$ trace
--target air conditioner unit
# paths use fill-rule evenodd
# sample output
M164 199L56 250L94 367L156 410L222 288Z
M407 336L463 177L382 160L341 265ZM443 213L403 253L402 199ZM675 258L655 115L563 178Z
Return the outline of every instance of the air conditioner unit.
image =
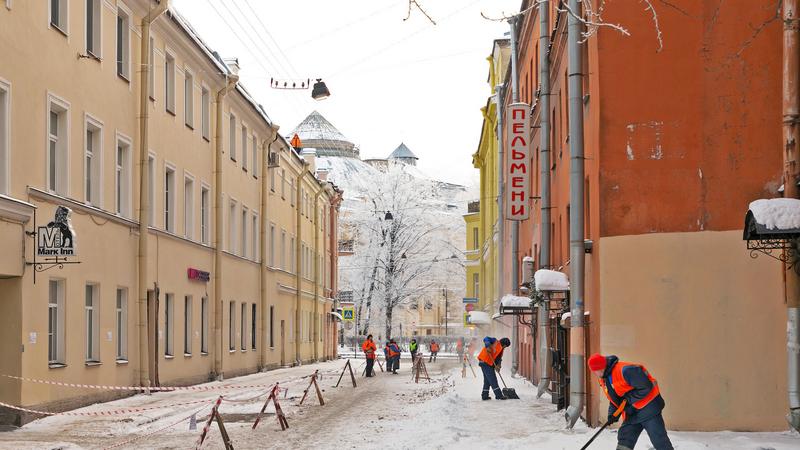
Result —
M279 167L279 155L278 153L270 152L268 155L268 167L270 168Z

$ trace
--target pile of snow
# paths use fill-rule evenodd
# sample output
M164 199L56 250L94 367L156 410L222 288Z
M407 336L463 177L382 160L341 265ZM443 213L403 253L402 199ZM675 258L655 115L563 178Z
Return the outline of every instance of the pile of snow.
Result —
M501 306L506 307L525 308L529 307L531 303L531 299L527 297L523 297L517 296L510 294L508 294L501 298Z
M569 281L567 275L561 272L544 269L535 271L534 278L536 288L540 291L562 291L569 290Z
M773 199L762 199L756 200L750 203L749 208L758 224L764 225L767 229L774 230L783 230L800 229L800 199L782 198L775 198Z
M469 323L475 325L486 325L491 323L491 318L487 312L479 311L473 311L469 313Z

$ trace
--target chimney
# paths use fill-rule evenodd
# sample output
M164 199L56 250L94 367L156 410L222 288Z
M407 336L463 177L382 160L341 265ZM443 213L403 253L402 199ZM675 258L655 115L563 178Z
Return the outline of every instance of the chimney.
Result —
M234 74L238 75L240 68L239 61L238 63L238 58L224 58L223 60L228 67L229 67L233 74Z
M305 148L301 150L301 155L305 161L309 164L309 171L312 173L316 173L316 166L315 162L316 156L316 150L313 148Z

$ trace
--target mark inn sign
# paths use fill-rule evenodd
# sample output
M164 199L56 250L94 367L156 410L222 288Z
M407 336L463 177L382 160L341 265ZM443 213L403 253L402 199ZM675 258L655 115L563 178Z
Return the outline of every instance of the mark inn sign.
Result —
M37 245L36 248L36 255L53 258L73 257L77 256L76 235L71 223L71 215L72 211L68 207L62 206L58 206L55 213L54 219L45 226L38 227L36 234Z

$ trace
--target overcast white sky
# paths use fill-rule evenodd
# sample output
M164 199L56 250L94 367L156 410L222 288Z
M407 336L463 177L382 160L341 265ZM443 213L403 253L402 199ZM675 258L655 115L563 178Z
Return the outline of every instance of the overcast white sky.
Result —
M408 10L408 0L174 0L174 4L210 46L224 57L239 57L242 82L287 134L315 108L361 149L362 158L385 157L402 141L420 157L419 166L423 171L440 179L463 184L473 184L478 178L477 170L472 168L470 156L477 148L482 120L480 110L489 95L487 57L491 51L493 39L502 37L509 27L505 22L489 22L480 17L480 11L496 16L519 9L522 0L417 0L438 24L433 26L418 10L412 9L410 20L404 21ZM285 79L323 78L332 93L330 98L320 102L312 100L309 91L282 91L269 88L270 77Z

